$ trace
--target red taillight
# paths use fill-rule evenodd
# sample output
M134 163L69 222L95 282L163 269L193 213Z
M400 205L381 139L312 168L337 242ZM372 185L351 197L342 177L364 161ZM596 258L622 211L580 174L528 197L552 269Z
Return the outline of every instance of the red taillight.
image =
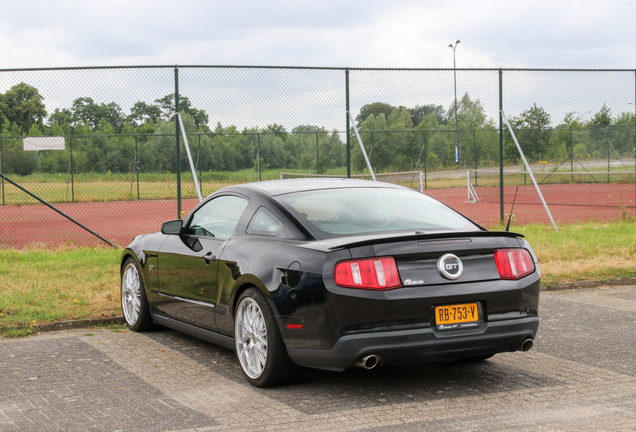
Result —
M363 289L384 290L400 287L401 285L396 263L393 257L382 257L380 258L374 258L344 261L340 262L336 265L334 275L335 282L338 286Z
M502 279L519 279L535 271L534 263L530 254L526 249L501 249L495 251L495 260L498 272Z

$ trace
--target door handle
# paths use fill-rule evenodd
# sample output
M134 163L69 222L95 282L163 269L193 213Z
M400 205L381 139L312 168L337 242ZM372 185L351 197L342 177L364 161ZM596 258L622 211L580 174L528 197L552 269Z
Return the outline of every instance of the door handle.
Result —
M216 257L211 251L202 256L202 257L205 261L207 265L208 264L216 260Z

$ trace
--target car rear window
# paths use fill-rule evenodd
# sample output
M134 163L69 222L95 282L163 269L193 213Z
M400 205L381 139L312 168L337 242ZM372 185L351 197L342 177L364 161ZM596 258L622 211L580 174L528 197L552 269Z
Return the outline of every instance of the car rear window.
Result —
M316 238L384 232L411 230L419 230L427 232L442 231L477 231L481 229L463 216L439 202L421 193L406 189L352 188L309 191L280 196L277 199L295 215Z

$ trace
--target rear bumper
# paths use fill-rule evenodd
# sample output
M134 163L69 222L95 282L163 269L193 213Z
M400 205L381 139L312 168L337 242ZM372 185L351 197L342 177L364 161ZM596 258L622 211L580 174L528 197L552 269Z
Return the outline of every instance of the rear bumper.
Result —
M466 357L488 356L496 353L519 350L523 341L529 338L534 340L539 322L538 316L484 323L484 327L478 330L440 332L433 328L426 328L353 334L342 336L330 350L289 349L288 354L293 361L301 366L336 371L341 371L353 366L362 356L370 354L378 355L382 364L418 361L425 362L450 361Z

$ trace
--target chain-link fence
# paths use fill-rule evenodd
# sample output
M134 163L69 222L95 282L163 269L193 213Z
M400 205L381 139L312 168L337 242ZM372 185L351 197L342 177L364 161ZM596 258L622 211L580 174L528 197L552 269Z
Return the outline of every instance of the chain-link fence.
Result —
M399 183L435 197L487 227L511 217L514 224L549 223L548 210L557 223L588 220L616 220L632 218L636 212L636 71L453 69L419 70L192 66L158 67L73 68L0 71L0 247L67 242L82 244L100 241L41 202L46 202L117 244L126 244L135 234L157 230L161 221L176 218L196 205L197 193L175 113L180 112L201 193L205 196L226 185L285 177L326 175L370 177L369 167L380 180ZM532 181L532 173L547 204L546 210ZM370 166L365 161L355 127L368 155ZM35 137L64 137L52 141ZM529 163L525 165L516 143Z

